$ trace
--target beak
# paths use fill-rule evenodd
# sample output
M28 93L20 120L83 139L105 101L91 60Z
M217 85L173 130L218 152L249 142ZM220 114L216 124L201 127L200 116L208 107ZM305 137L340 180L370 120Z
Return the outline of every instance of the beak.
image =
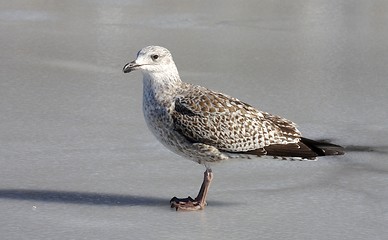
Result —
M126 73L128 73L134 70L138 69L138 67L142 66L138 64L137 64L135 60L131 62L126 64L123 68L123 72Z

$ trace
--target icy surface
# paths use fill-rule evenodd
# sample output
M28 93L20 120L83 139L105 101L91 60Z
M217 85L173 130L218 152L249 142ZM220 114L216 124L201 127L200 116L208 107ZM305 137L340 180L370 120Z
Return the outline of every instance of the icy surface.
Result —
M87 1L27 1L15 0L0 3L0 229L1 239L269 239L387 239L388 233L388 28L388 3L384 1L248 1L238 4L233 1ZM236 160L214 166L215 179L210 189L207 210L199 212L176 212L169 208L168 201L174 196L196 195L202 180L203 167L183 159L164 149L147 130L141 113L142 86L140 73L124 75L121 70L125 63L134 59L139 49L152 43L171 49L183 80L230 94L263 110L283 116L296 122L306 137L331 140L348 148L346 156L324 158L314 162L286 161L264 159Z

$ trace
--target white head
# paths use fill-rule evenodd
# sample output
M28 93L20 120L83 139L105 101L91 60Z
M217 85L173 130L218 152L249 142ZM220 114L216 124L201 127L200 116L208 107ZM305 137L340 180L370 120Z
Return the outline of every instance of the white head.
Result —
M165 73L169 75L173 74L178 74L176 67L171 54L166 48L158 46L147 46L142 49L138 52L136 60L126 64L123 69L123 73L128 73L132 71L140 69L144 75L157 75Z

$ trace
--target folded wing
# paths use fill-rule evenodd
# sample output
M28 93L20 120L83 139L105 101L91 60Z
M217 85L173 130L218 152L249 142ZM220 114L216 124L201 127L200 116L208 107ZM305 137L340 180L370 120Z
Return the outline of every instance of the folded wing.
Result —
M264 112L259 111L247 104L239 100L220 93L214 92L202 87L197 86L189 88L192 90L185 92L184 90L175 101L175 106L172 115L174 121L175 129L192 142L203 143L213 146L223 151L232 152L246 152L264 148L273 145L280 145L295 144L299 142L301 136L294 123L283 118Z

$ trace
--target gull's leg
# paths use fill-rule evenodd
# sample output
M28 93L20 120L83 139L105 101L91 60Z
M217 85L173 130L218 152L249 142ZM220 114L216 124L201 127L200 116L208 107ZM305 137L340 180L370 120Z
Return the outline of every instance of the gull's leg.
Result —
M206 203L206 199L207 195L211 182L213 178L213 174L211 169L207 168L205 172L204 173L204 178L199 192L196 198L194 199L193 199L189 196L188 198L180 199L176 197L174 197L170 200L171 208L176 208L177 212L179 210L193 211L194 210L200 210L204 209L207 204Z

